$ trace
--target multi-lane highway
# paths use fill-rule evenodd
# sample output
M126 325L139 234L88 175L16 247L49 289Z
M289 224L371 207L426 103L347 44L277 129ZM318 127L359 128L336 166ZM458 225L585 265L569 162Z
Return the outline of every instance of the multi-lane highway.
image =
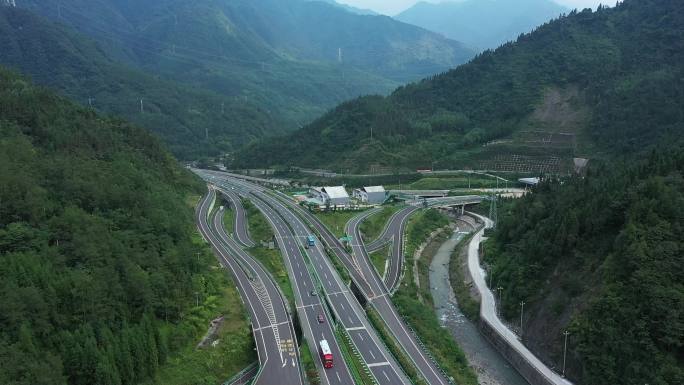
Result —
M369 253L378 250L391 241L392 247L388 268L384 276L384 282L389 291L392 292L398 288L401 278L404 260L404 254L403 250L404 242L404 236L406 225L410 216L419 210L416 206L409 206L394 213L385 227L382 234L375 240L369 243L366 249ZM368 214L364 213L354 218L347 224L346 229L347 234L353 234L354 239L361 240L360 226L369 216L374 214L374 211Z
M379 385L392 385L411 384L394 357L390 354L366 317L364 311L354 296L344 284L341 278L327 257L320 241L316 240L315 245L306 249L305 242L312 233L304 222L280 201L263 192L263 188L236 180L224 178L220 180L215 178L212 182L242 189L241 193L250 198L279 232L286 233L291 230L297 237L279 238L278 243L284 245L287 250L284 254L290 259L293 255L296 262L292 263L292 274L298 286L301 280L305 282L310 270L327 303L332 311L335 319L342 327L361 358ZM301 306L309 311L316 309L306 304ZM305 250L307 259L299 253ZM305 284L308 289L310 284Z
M223 214L219 211L210 223L209 216L215 204L216 192L211 186L207 195L202 199L196 211L196 218L199 231L212 248L220 263L231 271L241 297L249 313L258 354L260 367L253 384L268 385L284 383L289 384L303 384L294 329L284 301L270 276L246 254L226 235L221 220Z
M327 257L324 249L317 238L314 246L308 248L307 253L313 270L338 321L346 331L365 364L369 369L379 384L386 385L410 384L408 379L395 359L387 350L365 315L365 313L356 299L343 282L341 278ZM259 192L254 195L271 205L288 223L298 237L299 241L303 242L311 235L311 231L305 223L281 202L269 195Z
M316 216L294 203L286 196L282 195L282 202L288 205L291 210L301 215L321 236L328 247L344 265L352 278L372 307L378 312L389 329L393 332L395 337L407 355L413 362L422 377L431 385L446 385L450 382L433 361L401 318L391 301L390 295L384 283L373 267L363 244L358 238L354 238L351 243L353 254L347 253L342 244L332 233Z
M401 318L392 303L388 290L372 265L362 242L356 238L352 243L353 254L349 254L337 239L318 218L283 195L278 200L264 193L265 189L253 184L225 176L217 172L203 172L199 174L214 180L220 180L251 192L256 198L255 203L262 199L267 202L282 215L302 239L310 231L299 218L300 215L316 230L330 250L332 250L348 271L357 286L373 308L379 313L388 329L392 331L396 339L405 352L407 357L412 360L420 375L430 385L445 385L450 383L433 361ZM349 291L340 284L341 280L321 249L317 246L310 256L312 265L321 282L325 287L327 273L329 277L333 277L329 284L336 282L340 292L330 291L326 288L326 296L341 323L346 319L352 324L357 321L351 314L357 315L359 322L366 324L365 329L351 329L347 331L366 331L373 337L375 332L368 323L359 306L358 310L348 310L343 306L349 306L356 301ZM400 384L408 382L393 358L384 353L387 349L380 349L387 363L379 361L377 366L368 364L379 383L389 385ZM362 352L367 363L377 362L367 360L366 356L378 358L373 346L380 346L380 341L367 347L368 336L360 333L350 333L358 350L370 349L367 354ZM271 222L274 215L263 210ZM354 334L361 334L363 342L360 338L354 339ZM336 301L346 301L342 305ZM391 377L394 372L396 379Z

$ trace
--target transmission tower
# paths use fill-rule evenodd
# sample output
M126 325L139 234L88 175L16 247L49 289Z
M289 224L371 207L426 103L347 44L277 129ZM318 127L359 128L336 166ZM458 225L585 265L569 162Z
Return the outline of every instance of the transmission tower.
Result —
M490 198L490 208L489 217L493 222L492 228L496 228L496 227L498 220L497 198L497 194L492 194Z
M10 6L12 7L16 7L16 4L15 0L5 0L1 2L5 4L4 5Z

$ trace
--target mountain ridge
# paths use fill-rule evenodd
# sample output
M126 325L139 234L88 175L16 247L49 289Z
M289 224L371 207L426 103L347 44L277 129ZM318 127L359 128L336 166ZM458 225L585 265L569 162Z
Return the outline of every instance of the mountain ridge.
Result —
M422 1L397 15L393 18L401 21L428 29L464 43L479 50L493 49L509 41L514 41L520 34L529 32L540 25L571 10L551 0L521 0L513 2L505 0L466 0L458 2L427 3Z
M640 6L629 0L615 8L575 11L493 51L486 51L468 63L450 71L398 89L388 97L365 97L342 104L310 125L286 138L260 141L241 150L236 156L235 167L298 166L364 171L376 165L398 169L476 167L503 171L570 172L574 156L585 158L607 152L629 151L665 140L678 116L675 97L662 97L680 94L678 61L682 58L681 45L676 38L684 36L673 2L651 0ZM539 121L536 111L550 93L561 95L562 109L573 112L567 117L582 115L571 132L565 132L553 121ZM383 156L386 151L366 150L379 146L396 155L392 157ZM646 122L656 111L668 111L658 119ZM665 16L663 8L674 13ZM367 160L356 162L357 155Z
M136 71L173 84L176 89L195 89L212 95L212 106L198 110L205 116L211 116L217 124L207 121L192 125L183 130L196 132L193 136L166 136L175 154L187 159L230 152L245 143L260 137L294 130L341 102L365 94L385 94L402 82L445 70L467 60L473 53L457 43L421 29L378 16L360 16L326 3L291 0L287 3L271 0L225 2L213 0L190 3L174 0L138 3L121 0L77 0L67 4L54 0L25 0L18 6L70 27L96 42L112 61ZM364 28L363 34L377 36L373 47L361 51L353 45ZM165 124L152 125L137 118L132 111L123 115L156 132L161 132ZM236 121L225 123L224 111L237 117ZM203 134L207 125L213 141L209 143ZM78 95L80 101L90 98L83 89ZM311 33L312 22L321 27L317 33ZM181 108L194 113L196 108L187 104ZM21 62L7 63L21 69ZM397 48L395 42L407 42ZM345 25L352 27L341 33Z

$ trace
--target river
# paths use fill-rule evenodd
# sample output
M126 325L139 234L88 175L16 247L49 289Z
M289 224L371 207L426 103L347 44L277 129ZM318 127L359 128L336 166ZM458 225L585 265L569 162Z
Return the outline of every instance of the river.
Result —
M467 319L460 310L449 280L449 263L454 250L457 245L468 233L462 232L454 232L448 240L442 244L431 262L429 276L431 292L440 324L447 329L465 353L470 363L477 372L480 385L530 385L518 373L489 343L479 332L476 324Z

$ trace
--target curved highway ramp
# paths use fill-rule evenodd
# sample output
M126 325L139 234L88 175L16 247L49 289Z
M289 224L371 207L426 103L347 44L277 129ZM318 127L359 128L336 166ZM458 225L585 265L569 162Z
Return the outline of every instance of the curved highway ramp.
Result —
M223 229L221 209L209 221L209 217L214 207L216 196L215 190L210 186L209 192L201 201L196 211L196 218L199 231L212 248L220 263L231 272L244 303L249 313L258 354L260 368L252 383L260 385L275 385L284 384L303 385L303 378L300 366L295 333L286 305L271 277L248 255L242 251L232 239L226 235Z

